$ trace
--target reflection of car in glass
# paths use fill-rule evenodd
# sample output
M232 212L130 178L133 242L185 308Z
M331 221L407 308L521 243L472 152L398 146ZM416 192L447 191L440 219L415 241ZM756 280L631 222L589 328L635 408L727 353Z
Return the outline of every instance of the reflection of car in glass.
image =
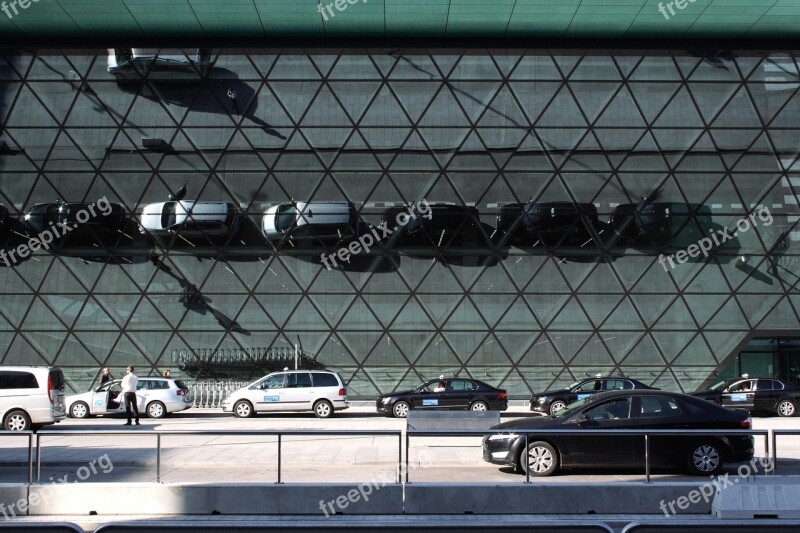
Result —
M349 240L357 236L359 229L358 217L355 208L351 203L343 202L293 202L269 207L265 212L262 219L262 234L269 239L279 239L288 234L289 239L298 241L329 240Z
M188 201L183 200L145 205L140 218L142 232L146 231L156 235L166 235L179 231L186 236L191 235L224 236L236 233L241 219L237 208L233 203Z
M115 231L124 227L127 221L123 205L115 203L105 203L102 210L98 204L54 202L56 203L35 204L24 216L23 221L27 231L33 234L38 234L54 225L62 223L67 224L72 228L85 228L89 227L95 230ZM78 221L77 214L83 212L80 218L85 220L84 222ZM59 230L58 235L63 234L64 230Z
M143 79L166 82L185 82L198 81L206 76L211 67L211 49L189 49L185 50L169 49L136 49L110 49L108 54L107 67L109 73L113 74L118 81L137 81Z
M137 386L137 404L141 412L152 418L161 418L172 413L188 409L192 406L192 395L188 388L181 380L169 378L160 378L140 377ZM90 416L126 413L124 402L115 400L121 391L121 380L115 380L106 383L91 391L79 394L67 396L67 411L70 417L77 418L86 418Z
M515 420L494 426L495 434L485 436L483 440L483 457L485 461L529 471L531 476L548 476L560 469L577 468L644 468L645 440L643 435L599 434L574 435L532 434L526 436L515 432L522 430L562 429L566 430L679 429L751 429L751 419L746 413L729 410L687 395L655 390L625 390L602 393L579 400L550 416ZM649 461L653 468L687 468L695 475L711 475L719 472L724 464L751 460L754 452L754 441L750 435L734 435L649 435Z
M709 390L693 392L693 396L704 399L721 406L737 409L742 409L752 412L774 412L781 416L787 417L795 415L797 406L800 401L800 388L788 382L775 378L753 378L745 377L731 380L725 380L715 384Z
M633 204L620 204L613 209L611 216L611 226L620 235L631 238L641 235L646 234L658 242L667 242L680 231L685 228L691 231L697 230L697 225L692 223L687 224L687 220L693 217L702 228L710 228L712 219L710 208L705 205L692 206L681 203L652 202L641 205Z
M222 412L233 412L237 417L247 418L258 412L311 411L319 418L328 418L336 411L349 408L345 387L341 378L337 373L328 371L307 371L298 370L271 373L246 387L234 391L222 400Z
M410 410L461 410L484 411L490 410L505 411L508 405L506 390L496 388L477 380L465 378L442 378L429 381L412 390L387 394L378 397L376 401L376 411L390 414L395 417L405 418ZM445 390L435 391L443 380Z
M563 389L552 390L532 395L530 402L530 410L536 412L547 414L553 414L575 401L589 397L600 392L615 390L640 389L648 389L652 388L636 380L622 377L597 377L580 380Z
M497 227L502 231L510 231L516 222L516 229L529 232L539 232L573 230L581 230L585 227L581 223L581 219L595 228L598 224L598 216L596 206L591 203L575 203L559 201L538 203L534 202L505 204L501 209L497 217Z
M5 239L8 234L8 231L11 224L10 214L8 210L4 205L0 205L0 239Z

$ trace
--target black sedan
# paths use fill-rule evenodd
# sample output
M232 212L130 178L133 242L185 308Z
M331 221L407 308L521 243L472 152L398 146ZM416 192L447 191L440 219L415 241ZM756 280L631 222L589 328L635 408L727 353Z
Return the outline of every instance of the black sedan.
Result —
M442 378L426 382L416 389L379 396L376 401L376 408L378 412L390 414L395 417L405 418L410 410L466 410L479 411L496 410L503 411L507 409L508 403L506 390L498 389L478 380L463 378Z
M628 468L644 466L645 452L644 437L640 435L560 435L545 433L538 435L534 432L526 436L517 432L523 430L678 429L733 430L750 429L751 421L747 413L729 410L687 395L656 390L629 390L608 392L580 400L551 416L521 419L499 424L493 428L498 432L483 438L483 459L490 463L515 467L524 471L528 468L532 476L547 476L560 469L577 468ZM751 460L754 452L753 438L748 435L735 435L732 431L731 435L649 436L649 462L653 468L688 468L694 475L711 475L719 472L724 464Z
M599 392L614 390L643 389L652 389L648 385L633 379L621 377L597 377L580 380L563 389L547 391L533 395L530 401L530 411L546 414L553 414L576 400L587 398Z
M797 406L800 401L800 388L788 382L774 378L756 378L744 377L738 379L724 380L714 385L708 390L695 392L692 395L725 407L746 410L750 412L774 412L783 417L790 417L795 415Z
M51 230L51 225L63 224L70 230L85 227L91 227L98 230L113 231L125 227L126 217L124 206L116 203L94 204L68 203L59 201L54 203L36 204L26 213L23 220L27 231L32 235L36 235L46 230ZM65 228L56 229L57 235L65 233Z

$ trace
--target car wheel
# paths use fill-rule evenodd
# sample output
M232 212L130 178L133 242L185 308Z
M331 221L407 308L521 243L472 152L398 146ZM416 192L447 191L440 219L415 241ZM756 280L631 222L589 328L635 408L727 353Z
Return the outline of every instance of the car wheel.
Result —
M89 414L89 410L88 405L84 402L80 401L73 404L70 409L70 416L73 418L88 418Z
M488 407L486 403L482 401L477 401L472 404L470 409L473 411L480 412L484 412L488 410Z
M392 413L395 418L406 418L410 409L410 405L404 401L398 401L392 409Z
M793 401L786 399L780 401L777 407L777 412L779 416L784 417L790 417L794 416L796 411L796 407Z
M688 464L690 472L695 475L712 475L720 472L723 466L723 460L720 448L717 443L709 442L701 442L701 443L691 446L688 459Z
M565 408L567 404L563 401L557 400L552 403L550 407L550 414L554 414L559 411Z
M18 410L14 410L7 414L3 422L4 428L9 431L23 431L31 428L31 422L29 416L24 411Z
M332 415L334 410L332 405L329 401L325 400L321 400L317 402L313 405L314 414L319 418L328 418Z
M528 445L527 450L527 454L524 448L520 456L520 466L523 471L529 470L531 476L540 477L548 476L552 474L556 471L558 464L558 454L555 448L549 443L542 441L536 441Z
M147 413L149 417L154 419L166 417L166 409L163 403L159 401L154 401L147 406Z
M234 405L233 411L237 417L242 418L247 418L253 416L253 408L249 401L241 400Z

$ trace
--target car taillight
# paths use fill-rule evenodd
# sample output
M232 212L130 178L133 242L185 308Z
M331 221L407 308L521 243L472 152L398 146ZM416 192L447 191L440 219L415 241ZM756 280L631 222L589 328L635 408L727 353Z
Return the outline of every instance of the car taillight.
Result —
M498 400L501 400L506 399L507 394L506 393L505 391L498 393Z
M48 376L48 381L47 386L48 392L48 396L51 404L54 404L54 396L53 392L54 390L52 377L49 373Z
M752 421L751 417L748 416L746 419L740 420L739 424L742 428L746 429L750 429L751 427Z
M187 391L182 389L178 389L176 392L177 395L179 396L183 396L187 394Z
M346 389L344 388L340 388L339 391L338 395L341 396L346 396Z

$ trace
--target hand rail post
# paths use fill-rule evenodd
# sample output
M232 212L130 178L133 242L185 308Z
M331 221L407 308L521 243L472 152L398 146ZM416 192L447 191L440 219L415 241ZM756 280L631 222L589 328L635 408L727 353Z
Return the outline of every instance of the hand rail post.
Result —
M397 483L402 485L402 467L403 463L402 444L402 433L398 433L398 454L397 477Z
M40 483L41 461L40 438L40 436L37 432L36 437L36 452L37 474L37 484Z
M161 460L161 434L158 432L156 432L157 448L157 458L156 463L157 473L156 482L160 484Z
M525 459L524 466L526 473L526 483L530 483L530 461L528 448L529 442L529 434L525 432L525 447L523 451Z
M33 432L28 434L28 485L30 486L32 482L33 462Z
M772 462L771 469L771 475L775 475L777 468L777 436L775 432L776 431L772 431L772 435L771 458Z
M281 485L281 452L282 440L281 438L282 436L279 432L278 436L277 447L278 445L277 462L277 483Z
M649 452L649 436L646 432L644 436L645 438L645 459L646 479L646 483L650 483L650 475Z
M407 427L406 429L406 446L405 469L405 483L408 484L409 482L409 467L410 445L410 435Z

